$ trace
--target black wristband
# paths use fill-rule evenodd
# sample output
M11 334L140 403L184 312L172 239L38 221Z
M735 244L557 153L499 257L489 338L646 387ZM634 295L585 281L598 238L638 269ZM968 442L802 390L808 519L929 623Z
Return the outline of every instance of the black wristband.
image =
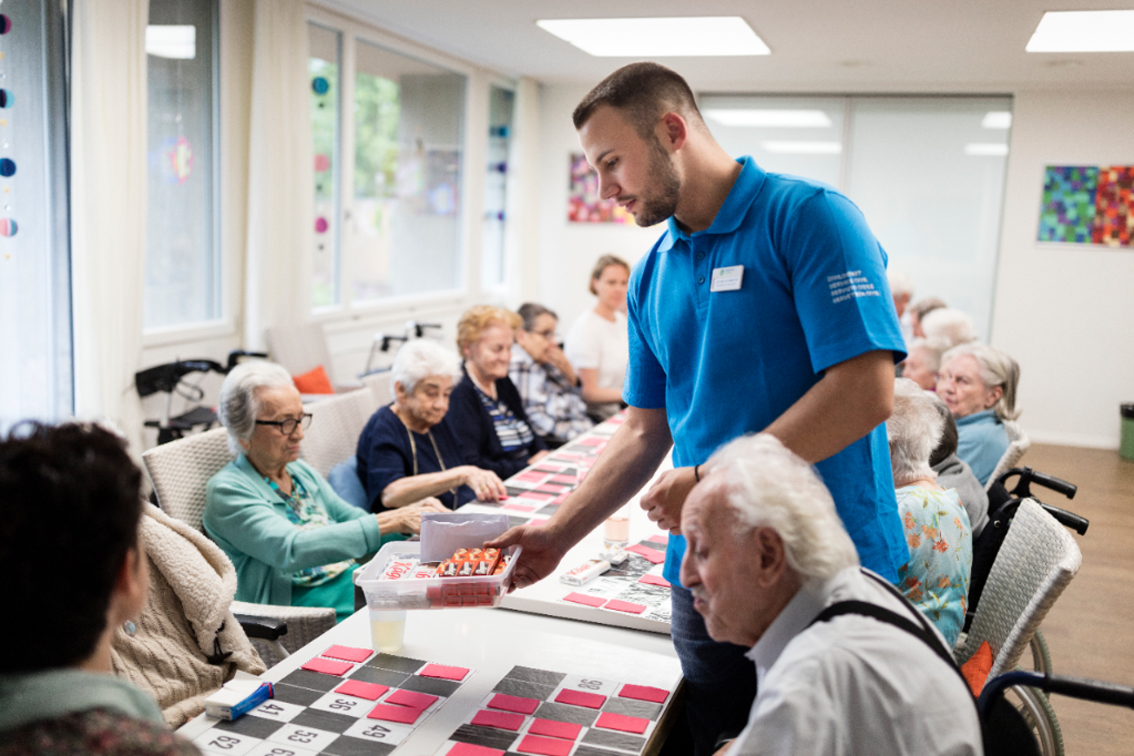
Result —
M699 472L699 465L695 465L694 470L695 482L699 483L701 479Z

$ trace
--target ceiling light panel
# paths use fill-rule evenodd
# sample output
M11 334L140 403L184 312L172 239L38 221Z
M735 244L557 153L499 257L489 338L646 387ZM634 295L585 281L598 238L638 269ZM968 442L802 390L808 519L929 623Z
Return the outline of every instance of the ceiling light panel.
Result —
M1134 10L1108 10L1104 11L1082 11L1046 12L1026 46L1026 52L1117 52L1134 51Z
M634 57L638 58L712 56L749 56L770 54L770 49L741 17L626 18L541 20L536 22L539 27L596 57Z
M988 129L1010 129L1012 121L1012 114L1008 111L991 111L986 113L981 122L982 127Z
M195 59L195 25L147 25L145 32L145 45L146 53L153 56L171 59Z
M820 110L754 109L707 109L701 112L707 118L725 127L761 127L774 128L778 127L797 128L825 128L833 126L829 116Z

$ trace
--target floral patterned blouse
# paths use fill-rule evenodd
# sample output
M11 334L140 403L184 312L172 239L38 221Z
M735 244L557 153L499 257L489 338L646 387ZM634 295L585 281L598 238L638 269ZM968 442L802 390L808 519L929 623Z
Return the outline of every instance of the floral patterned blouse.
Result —
M897 502L911 558L899 571L899 588L911 602L932 621L952 647L964 625L972 561L972 534L968 516L955 490L937 491L914 486L896 489Z

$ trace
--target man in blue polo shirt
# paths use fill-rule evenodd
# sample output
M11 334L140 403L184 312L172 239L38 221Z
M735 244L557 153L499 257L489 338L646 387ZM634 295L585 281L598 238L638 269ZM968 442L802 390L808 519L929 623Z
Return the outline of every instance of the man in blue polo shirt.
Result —
M892 410L893 364L904 357L904 344L886 280L884 254L855 205L835 190L804 179L765 173L749 157L736 162L716 143L701 118L688 85L676 73L652 63L624 66L598 85L579 105L573 117L589 162L598 172L602 197L617 199L643 227L666 221L669 229L633 270L628 296L630 358L623 395L630 407L627 418L588 477L543 528L514 528L497 543L523 543L514 584L521 588L551 573L564 552L646 484L672 445L674 469L663 474L641 500L651 519L671 532L664 574L674 585L671 631L689 690L687 709L698 756L711 753L717 735L744 727L756 680L743 648L710 640L690 594L677 581L686 542L679 536L681 505L700 476L700 467L717 448L740 435L766 430L819 469L864 564L893 582L908 556L894 496L884 421Z

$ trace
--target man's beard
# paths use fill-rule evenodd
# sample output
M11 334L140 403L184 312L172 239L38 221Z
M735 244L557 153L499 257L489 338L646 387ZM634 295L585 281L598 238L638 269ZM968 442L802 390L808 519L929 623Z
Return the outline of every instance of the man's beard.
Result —
M652 226L669 218L675 214L681 182L667 151L654 139L647 185L647 189L638 198L639 207L634 215L636 224L642 227Z

